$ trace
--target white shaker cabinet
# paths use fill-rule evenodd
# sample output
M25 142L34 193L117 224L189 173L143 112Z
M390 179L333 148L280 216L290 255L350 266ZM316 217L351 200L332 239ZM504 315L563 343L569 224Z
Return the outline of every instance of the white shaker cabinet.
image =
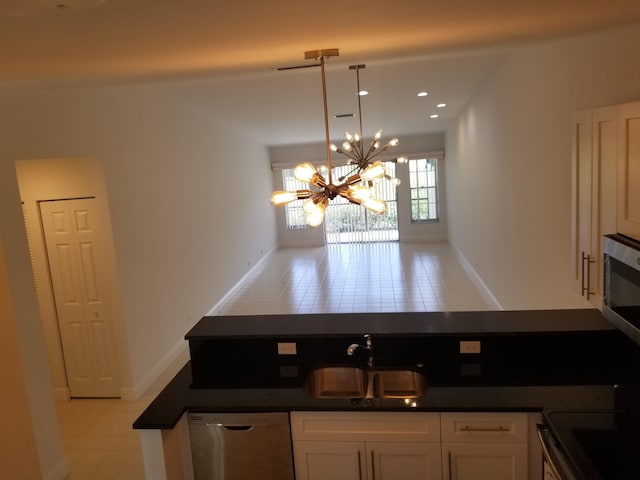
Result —
M447 480L526 480L528 476L528 416L524 413L442 413L442 422L443 478Z
M610 106L574 112L572 118L572 278L575 290L600 309L602 305L602 235L616 232L616 201L618 150L618 106Z
M429 412L291 412L291 422L296 480L438 480L527 480L529 475L529 431L530 415L526 413L478 412L433 413ZM533 457L543 461L540 452Z
M296 474L297 480L391 480L400 478L404 480L441 480L440 453L440 444L424 443L384 442L294 441L294 451Z
M442 476L440 439L440 418L438 413L407 412L291 412L291 422L296 480L323 480L327 479L350 480L391 480L401 478L405 480L440 480Z
M294 463L297 480L321 480L325 479L340 480L363 480L366 476L366 459L364 442L316 441L302 441L294 440L293 444L294 450Z
M618 110L618 209L617 222L618 232L636 239L640 241L640 101L619 105Z

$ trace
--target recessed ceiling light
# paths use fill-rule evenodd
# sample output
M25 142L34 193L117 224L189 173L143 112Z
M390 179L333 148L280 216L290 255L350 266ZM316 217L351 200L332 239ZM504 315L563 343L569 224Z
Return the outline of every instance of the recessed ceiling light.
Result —
M424 97L428 95L428 92L424 91L420 91L422 92L418 92L417 95L419 97Z
M446 107L446 103L440 103L435 106L438 108L442 108Z
M431 117L429 118L434 119L439 117L439 115L437 114L433 114L429 116Z
M365 96L369 94L370 93L366 90L361 90L357 93L361 96Z

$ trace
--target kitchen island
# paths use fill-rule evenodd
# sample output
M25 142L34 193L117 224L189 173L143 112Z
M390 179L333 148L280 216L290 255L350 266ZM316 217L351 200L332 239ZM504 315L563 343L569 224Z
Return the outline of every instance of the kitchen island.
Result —
M186 336L190 346L191 359L133 424L141 431L146 468L155 468L154 478L180 478L180 470L188 467L185 460L175 459L175 452L185 448L186 412L398 411L459 412L542 412L546 410L591 409L611 410L617 407L619 392L615 386L635 383L634 360L637 366L638 349L594 310L576 310L362 314L204 317ZM346 354L348 345L363 343L364 334L372 335L375 366L382 368L410 368L424 375L426 386L424 393L408 402L400 398L317 398L309 393L306 378L315 368L328 365L365 366L367 358Z

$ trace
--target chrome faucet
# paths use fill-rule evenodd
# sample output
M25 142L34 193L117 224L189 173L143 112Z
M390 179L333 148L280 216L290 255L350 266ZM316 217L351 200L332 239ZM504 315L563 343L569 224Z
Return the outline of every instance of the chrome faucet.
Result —
M370 334L364 334L365 341L365 345L355 344L351 344L347 349L347 354L351 356L359 349L365 349L368 353L368 361L367 363L369 367L373 367L373 349L372 338Z

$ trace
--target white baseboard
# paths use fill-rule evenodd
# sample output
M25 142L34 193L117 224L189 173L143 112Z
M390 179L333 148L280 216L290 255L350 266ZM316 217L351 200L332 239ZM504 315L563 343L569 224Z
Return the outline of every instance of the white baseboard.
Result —
M216 315L216 312L221 305L223 305L227 298L233 295L243 283L244 281L253 271L257 267L267 259L275 249L272 249L262 256L262 258L258 260L254 266L243 275L239 281L234 284L216 304L207 312L205 316L211 316Z
M70 472L70 468L69 461L65 455L56 466L47 473L43 475L42 480L63 480L67 479Z
M142 380L132 387L121 387L121 399L127 401L136 401L164 374L168 367L182 355L184 355L188 348L188 344L184 339L180 339L154 366L144 377Z
M467 273L469 275L475 279L481 286L488 299L491 304L492 308L496 310L504 310L504 308L496 298L491 291L486 285L480 276L467 259L457 247L451 245L452 249L454 250L459 261Z

